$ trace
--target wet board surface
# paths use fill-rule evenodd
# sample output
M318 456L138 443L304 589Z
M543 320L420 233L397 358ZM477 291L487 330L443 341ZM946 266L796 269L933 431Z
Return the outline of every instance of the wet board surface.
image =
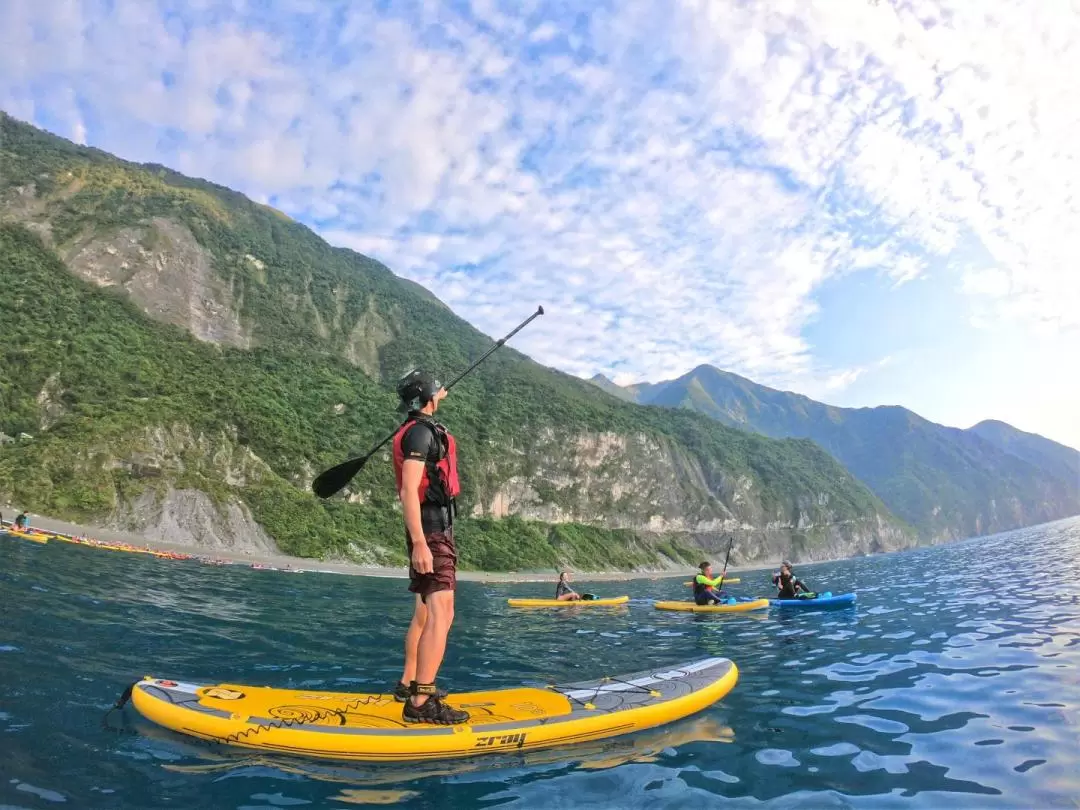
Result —
M708 605L697 605L691 602L677 601L659 601L654 603L654 608L662 610L702 613L736 613L769 608L769 599L758 599L730 604Z
M628 602L630 596L624 596L587 600L583 599L575 601L571 600L540 599L522 598L511 598L506 601L512 607L528 607L605 606L619 605Z

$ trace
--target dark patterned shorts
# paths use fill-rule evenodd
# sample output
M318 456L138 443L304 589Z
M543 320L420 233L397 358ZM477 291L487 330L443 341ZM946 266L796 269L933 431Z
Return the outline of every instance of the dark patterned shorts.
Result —
M410 557L409 574L410 581L409 590L420 595L423 602L432 593L445 590L455 591L456 587L456 549L452 528L444 532L435 531L426 535L426 540L433 559L433 572L428 574L419 574L413 567L411 561L412 543L410 538L406 538L407 553Z

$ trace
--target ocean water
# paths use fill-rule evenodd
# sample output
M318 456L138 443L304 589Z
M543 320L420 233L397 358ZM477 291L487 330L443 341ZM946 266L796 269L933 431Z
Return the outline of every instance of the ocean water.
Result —
M796 568L815 590L858 591L856 607L827 611L769 611L759 615L695 616L654 610L650 600L687 597L680 579L578 584L580 590L633 597L626 607L572 611L521 611L506 606L507 595L547 596L550 585L462 583L456 620L440 684L457 690L576 680L673 665L710 654L731 657L741 670L739 682L728 696L704 712L668 726L608 742L516 755L424 764L368 766L271 756L194 741L143 722L129 706L105 728L102 718L127 684L144 674L188 680L350 691L383 691L400 675L401 641L412 608L404 581L210 567L54 543L43 546L0 536L0 808L305 808L374 804L421 808L640 808L732 807L1015 808L1080 807L1080 519L911 552ZM768 572L742 573L733 593L767 596Z

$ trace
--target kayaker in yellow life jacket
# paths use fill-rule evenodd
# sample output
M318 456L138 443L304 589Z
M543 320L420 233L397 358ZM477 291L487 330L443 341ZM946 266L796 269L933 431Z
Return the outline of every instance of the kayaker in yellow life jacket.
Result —
M699 572L694 579L693 586L695 604L700 605L718 604L726 599L726 593L716 589L724 577L726 572L715 578L712 575L711 563L706 561L699 564Z

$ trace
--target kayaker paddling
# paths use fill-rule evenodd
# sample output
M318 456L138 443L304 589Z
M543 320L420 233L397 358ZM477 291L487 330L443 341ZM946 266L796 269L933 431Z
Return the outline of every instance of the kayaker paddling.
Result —
M718 604L726 599L726 593L717 589L727 573L723 571L719 577L713 577L711 563L704 560L699 566L699 572L693 581L694 601L698 605Z

